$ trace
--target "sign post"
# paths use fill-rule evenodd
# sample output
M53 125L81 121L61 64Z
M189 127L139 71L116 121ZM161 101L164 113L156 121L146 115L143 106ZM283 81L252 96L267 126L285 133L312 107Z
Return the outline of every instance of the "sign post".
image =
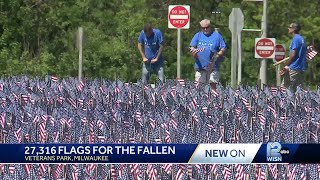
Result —
M181 29L189 29L190 25L190 6L188 5L169 5L168 14L168 28L175 29L177 29L177 78L180 79L181 77Z
M80 82L82 79L82 74L83 58L83 29L84 28L80 27L78 29L78 37L77 35L78 40L76 41L78 41L78 45L77 45L79 49L79 63L78 78Z
M244 1L259 2L263 2L263 13L261 21L261 30L255 29L247 29L247 31L261 31L261 38L266 38L267 36L267 4L267 0L242 0ZM264 86L262 85L267 83L267 63L266 59L262 59L260 63L259 81L260 87L262 87Z
M275 56L274 61L276 61L277 62L282 60L285 59L286 55L286 50L284 45L280 44L279 44L275 46ZM279 73L280 73L280 65L279 65L277 66L276 67L276 85L279 86L281 85L281 77Z
M229 16L229 28L232 34L232 40L231 59L231 86L232 88L236 88L236 73L237 59L239 62L238 66L239 65L241 64L241 54L237 51L241 51L238 42L239 41L241 40L241 32L243 28L244 22L244 17L242 12L240 8L233 8L231 13ZM241 76L239 80L238 78L238 84L240 80L241 82ZM240 73L242 72L237 72Z
M263 0L263 14L261 22L261 27L262 33L261 38L266 38L267 36L267 0ZM266 59L262 59L260 63L260 70L259 75L261 83L260 84L261 88L263 88L263 84L267 84L267 63Z

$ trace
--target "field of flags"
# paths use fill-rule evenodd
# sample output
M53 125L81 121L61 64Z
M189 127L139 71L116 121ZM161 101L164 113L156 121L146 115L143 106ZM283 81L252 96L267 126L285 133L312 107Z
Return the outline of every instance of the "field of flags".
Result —
M208 85L198 84L192 81L178 80L167 80L163 85L160 81L153 87L139 83L125 83L118 80L111 81L99 79L79 81L75 78L59 79L53 76L48 76L43 79L20 76L0 79L0 142L5 143L258 143L272 141L277 141L283 143L319 143L320 103L320 88L313 91L305 90L299 87L296 92L280 87L265 87L261 90L257 87L241 86L237 89L221 86L215 91ZM320 164L259 165L239 164L233 165L179 164L34 164L0 164L0 179L240 179L320 179Z

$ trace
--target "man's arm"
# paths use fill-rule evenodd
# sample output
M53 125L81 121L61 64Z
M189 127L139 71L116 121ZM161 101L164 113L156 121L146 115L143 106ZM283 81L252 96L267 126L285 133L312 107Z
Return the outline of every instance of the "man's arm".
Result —
M281 76L285 74L285 71L286 73L289 69L289 66L292 62L295 57L296 53L296 49L293 49L291 55L290 53L289 60L285 63L285 67L280 71L280 74Z
M218 56L222 57L223 55L224 57L225 49L226 48L221 48L218 53Z
M159 47L159 51L158 49L156 57L151 60L151 63L153 63L157 62L163 50L163 44L160 44Z
M160 44L160 46L157 54L156 59L160 59L159 58L162 53L164 48L163 44Z
M295 49L293 50L292 51L292 52L289 57L289 59L285 64L286 67L288 67L293 61L296 55L296 49Z
M197 32L193 37L190 43L190 52L194 58L198 58L197 53L198 53L197 49L198 41L198 36L199 36Z
M157 62L161 55L163 51L164 46L163 45L164 41L163 36L161 31L159 30L156 35L157 35L157 43L159 43L159 48L157 52L156 57L154 57L151 61L151 63L153 63Z
M217 52L218 56L222 57L223 56L224 56L225 51L226 49L226 45L224 40L222 36L220 34L220 49L218 53Z
M148 60L145 55L144 52L144 45L143 47L142 43L138 43L138 48L141 56L144 62L147 62Z

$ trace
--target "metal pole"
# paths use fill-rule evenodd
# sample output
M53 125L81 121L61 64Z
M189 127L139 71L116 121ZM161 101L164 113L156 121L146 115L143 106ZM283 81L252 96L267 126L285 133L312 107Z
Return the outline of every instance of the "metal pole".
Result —
M242 48L241 44L242 46L241 37L241 31L238 35L238 86L240 86L242 79Z
M267 36L267 0L263 0L263 14L261 24L262 33L261 38L266 38ZM267 83L267 71L266 73L267 67L267 61L266 59L262 59L260 65L260 76L261 84L261 88L264 86L262 85Z
M232 36L232 42L231 46L232 44L231 51L231 87L235 89L236 87L236 83L237 79L236 76L237 74L236 75L237 68L236 70L237 62L238 47L237 38L238 38L237 35L236 31L233 31ZM233 21L234 25L232 26L236 27L236 21ZM234 13L234 16L236 16L236 13ZM236 19L236 17L233 18Z
M276 68L276 85L279 86L281 85L281 79L280 72L281 68L280 70L280 66L279 64Z
M232 52L231 73L231 86L232 88L236 88L236 74L237 58L237 36L234 32L232 35L232 46L231 50Z
M82 79L82 69L83 57L82 53L83 53L82 49L83 33L83 29L84 28L80 27L78 29L78 40L79 56L79 72L78 77L80 82Z
M181 77L181 29L177 29L177 78L180 79Z

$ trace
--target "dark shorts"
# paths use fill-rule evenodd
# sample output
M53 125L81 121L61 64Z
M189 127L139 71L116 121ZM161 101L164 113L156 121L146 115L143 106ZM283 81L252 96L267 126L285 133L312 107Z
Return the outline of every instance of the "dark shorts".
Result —
M286 72L283 76L284 76L283 79L282 85L287 88L291 87L295 89L297 86L302 85L303 85L304 76L304 72L299 70L290 70Z

